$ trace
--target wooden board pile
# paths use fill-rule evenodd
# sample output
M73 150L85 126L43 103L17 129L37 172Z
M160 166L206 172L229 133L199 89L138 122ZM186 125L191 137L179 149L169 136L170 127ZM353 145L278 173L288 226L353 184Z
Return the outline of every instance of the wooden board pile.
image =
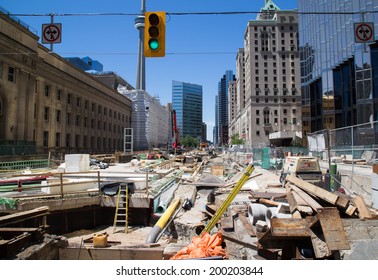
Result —
M267 258L294 259L336 259L340 250L350 250L350 245L342 224L342 218L376 219L377 216L375 212L367 207L362 197L357 195L353 197L337 192L330 192L317 186L292 175L286 177L286 199L289 206L292 218L272 218L270 221L270 227L267 231L258 233L258 254ZM266 199L258 201L269 205L274 205L275 201ZM276 253L280 250L280 254Z

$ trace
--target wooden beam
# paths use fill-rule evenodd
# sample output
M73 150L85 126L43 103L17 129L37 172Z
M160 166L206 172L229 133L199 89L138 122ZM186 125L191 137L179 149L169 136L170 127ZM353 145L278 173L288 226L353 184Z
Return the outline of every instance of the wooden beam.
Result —
M336 205L336 203L339 197L337 195L323 189L315 185L301 179L292 175L288 175L285 180L288 181L294 184L301 189L309 193L326 201L332 204L332 205Z
M361 220L368 219L372 218L372 216L368 209L362 196L356 196L353 200L354 203L358 210L358 213L359 217Z
M24 220L46 215L48 214L49 207L47 206L42 206L44 207L39 207L31 210L20 212L0 217L0 226L3 226L9 224L20 222Z
M298 210L298 204L293 195L292 192L291 188L289 184L286 184L286 197L289 204L290 212L293 213Z
M313 198L308 194L296 186L295 185L291 185L291 187L301 198L305 200L308 205L316 212L318 212L318 209L323 207L321 205Z

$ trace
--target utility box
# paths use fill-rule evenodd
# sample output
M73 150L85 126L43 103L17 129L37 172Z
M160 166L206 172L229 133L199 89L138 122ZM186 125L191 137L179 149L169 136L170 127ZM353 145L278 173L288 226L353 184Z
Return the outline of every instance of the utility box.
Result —
M89 158L89 154L69 154L65 155L65 172L88 172L89 170L90 162Z

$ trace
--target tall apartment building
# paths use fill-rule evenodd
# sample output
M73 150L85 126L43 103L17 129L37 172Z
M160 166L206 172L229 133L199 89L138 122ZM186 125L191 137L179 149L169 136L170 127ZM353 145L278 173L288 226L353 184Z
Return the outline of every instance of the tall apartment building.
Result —
M236 64L238 76L237 81L237 103L240 109L235 118L230 120L230 134L244 135L245 143L254 147L262 147L272 145L289 145L301 135L301 102L299 72L298 31L297 11L281 11L272 1L267 0L256 19L249 21L244 37L244 48L238 51Z
M229 117L228 100L228 93L229 83L236 80L235 76L232 70L227 70L223 76L218 84L218 107L216 107L218 120L217 119L218 131L218 139L217 143L220 145L227 145L229 141L228 124Z
M202 116L203 100L203 95L202 86L195 84L177 81L172 81L172 110L176 110L177 127L178 125L179 133L180 137L190 136L197 139L201 142L202 136L202 124L203 120Z
M378 120L378 40L373 38L378 38L378 2L374 0L340 0L332 1L298 0L298 11L305 14L299 14L301 62L301 77L303 128L304 133L368 123ZM357 30L354 25L361 26L362 22L373 23L375 34L369 34L373 42L361 43L356 43ZM377 144L378 138L373 130L365 128L358 132L358 136L354 140L354 145L371 144ZM350 138L346 143L353 143ZM363 139L364 143L358 141Z
M50 152L67 153L108 153L123 149L124 129L130 127L132 107L131 100L119 94L116 90L104 85L95 78L74 66L66 60L38 43L39 37L29 30L27 25L17 19L0 12L0 149L2 155L9 154L46 153Z

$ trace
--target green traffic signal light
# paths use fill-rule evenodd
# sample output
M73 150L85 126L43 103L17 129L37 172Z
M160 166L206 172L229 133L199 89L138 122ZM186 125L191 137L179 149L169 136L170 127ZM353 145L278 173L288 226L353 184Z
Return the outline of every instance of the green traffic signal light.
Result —
M157 50L159 47L159 42L155 39L150 39L149 42L149 46L151 50Z
M165 35L166 13L164 12L145 12L145 19L144 42L144 53L145 57L160 57L165 56Z

